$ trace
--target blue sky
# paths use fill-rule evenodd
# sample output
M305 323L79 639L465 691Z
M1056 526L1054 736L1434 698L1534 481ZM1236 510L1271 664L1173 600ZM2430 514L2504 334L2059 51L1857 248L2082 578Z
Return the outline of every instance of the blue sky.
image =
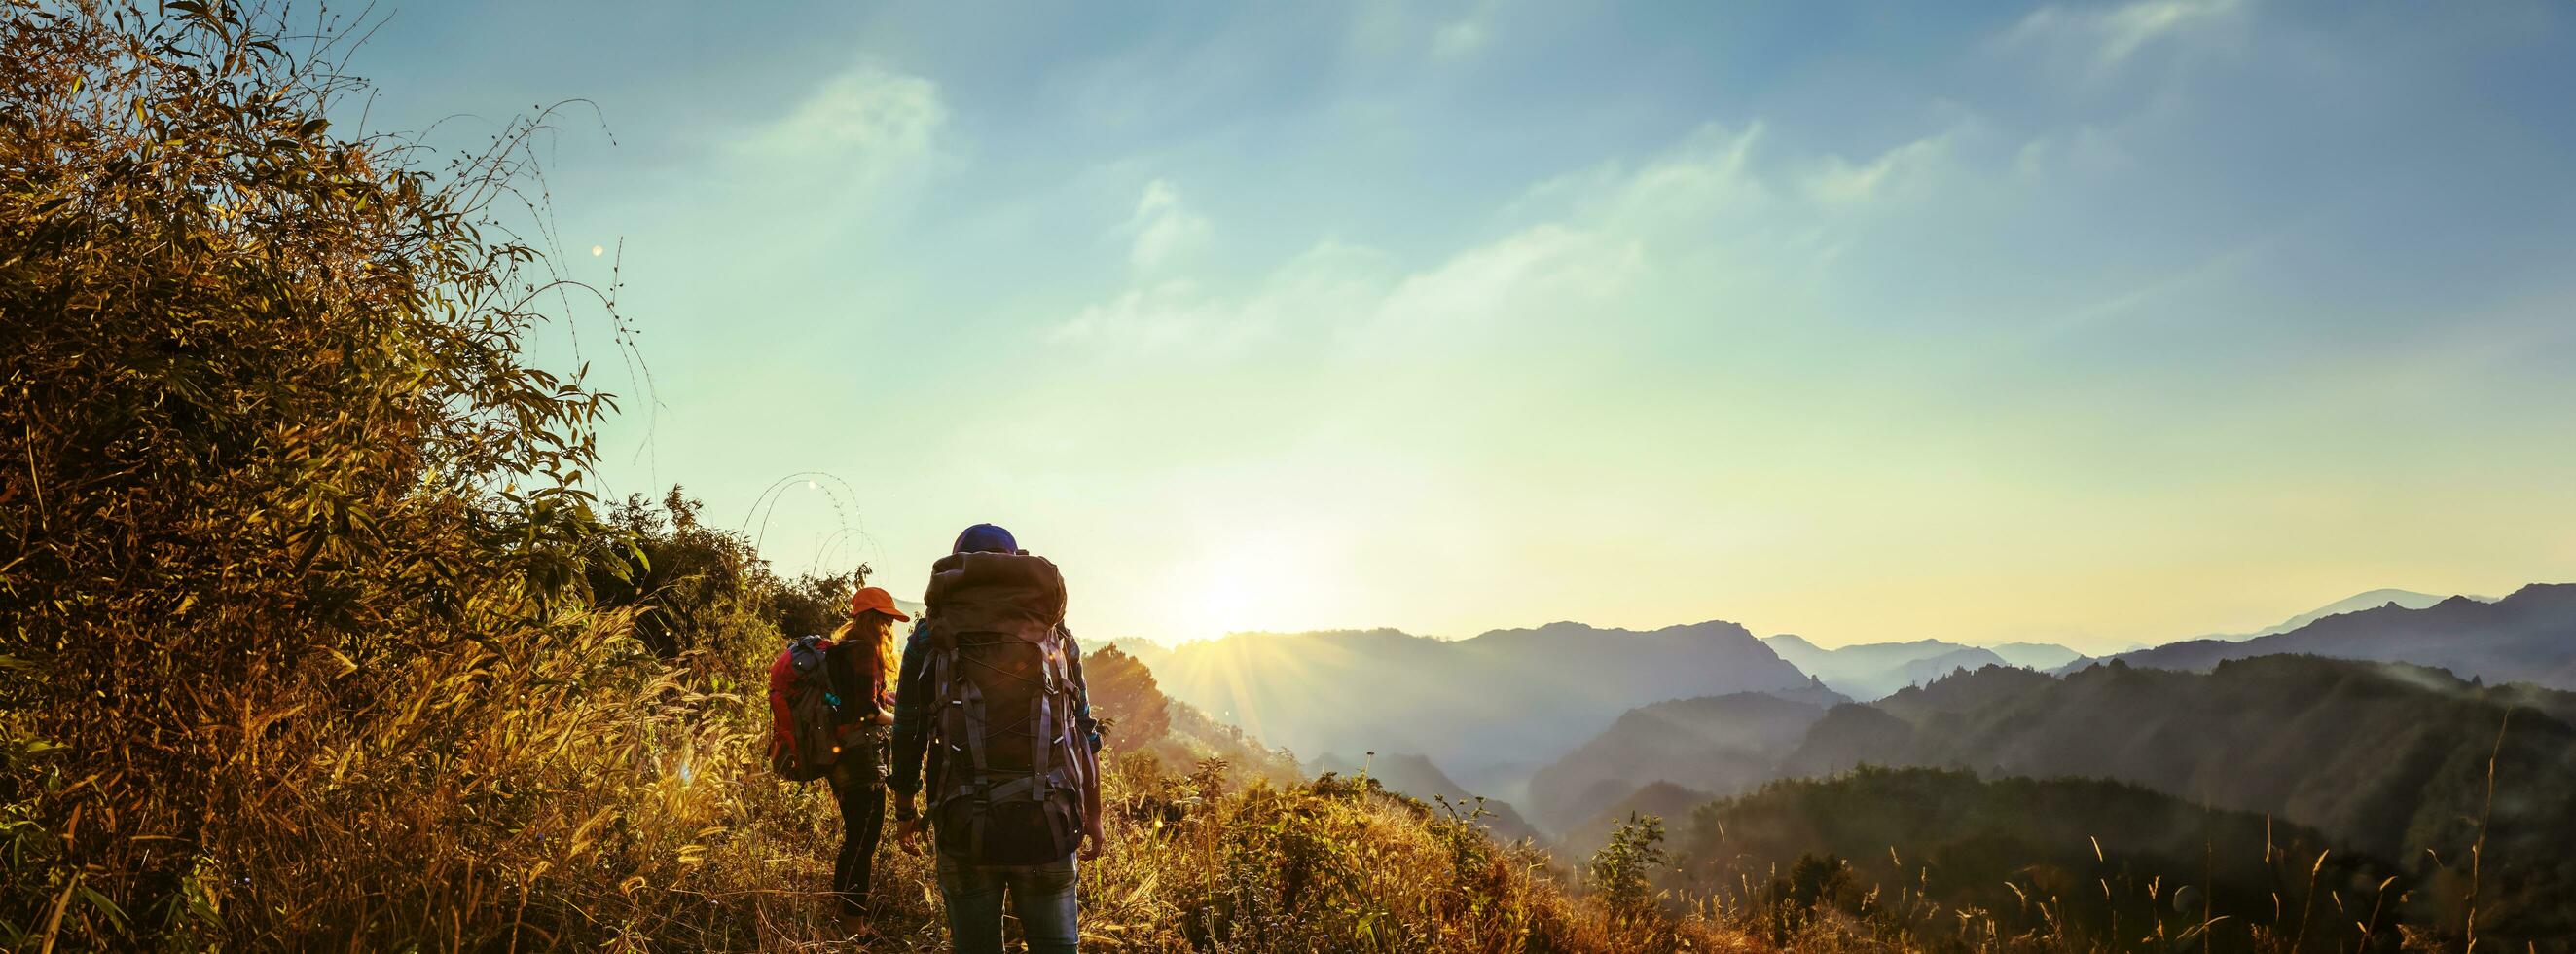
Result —
M371 127L436 130L432 142L469 146L495 119L581 97L543 153L556 232L572 273L603 280L616 260L659 407L589 336L596 384L633 396L606 438L613 491L683 484L732 524L778 476L815 469L837 477L787 488L763 543L787 570L867 558L907 596L959 526L995 519L1068 567L1080 632L1177 640L1237 630L1392 625L1449 636L1563 618L1641 627L1716 617L1835 643L1930 637L2107 645L2254 627L2373 586L2493 593L2576 569L2576 375L2576 119L2576 9L2546 1L2451 4L2149 0L2096 4L1841 3L1140 5L399 3L352 65L379 83Z

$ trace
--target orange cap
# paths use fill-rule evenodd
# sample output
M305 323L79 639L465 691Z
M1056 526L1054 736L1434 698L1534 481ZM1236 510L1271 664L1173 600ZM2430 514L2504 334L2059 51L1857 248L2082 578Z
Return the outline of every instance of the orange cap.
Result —
M899 621L909 621L910 617L897 608L891 595L884 589L874 586L861 588L853 595L850 605L850 615L855 617L865 612L872 611L883 613Z

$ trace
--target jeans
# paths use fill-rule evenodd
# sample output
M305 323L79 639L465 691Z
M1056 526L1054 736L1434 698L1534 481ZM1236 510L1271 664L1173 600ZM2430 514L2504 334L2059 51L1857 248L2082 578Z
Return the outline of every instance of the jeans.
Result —
M836 861L831 889L839 898L844 912L864 914L870 889L873 858L881 838L885 810L885 791L875 758L845 758L835 764L829 778L843 822L843 842Z
M1073 856L1042 865L1021 867L985 867L960 863L946 854L939 854L936 865L938 883L946 903L952 943L957 954L1001 954L1003 947L1002 917L1005 891L1022 927L1030 954L1074 954L1077 950L1077 862Z

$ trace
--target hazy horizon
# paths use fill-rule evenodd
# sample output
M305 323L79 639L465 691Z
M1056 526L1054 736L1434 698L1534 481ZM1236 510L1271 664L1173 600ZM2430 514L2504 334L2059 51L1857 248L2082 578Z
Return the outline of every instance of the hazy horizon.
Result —
M605 283L613 262L651 384L587 338L594 382L628 397L604 436L600 488L618 496L683 484L728 528L790 473L762 539L785 572L874 563L881 583L910 598L963 525L995 520L1066 568L1078 633L1174 642L1231 631L1388 627L1454 636L1560 619L1639 629L1719 617L1832 645L1924 639L2100 648L2254 629L2373 586L2490 594L2576 574L2570 426L2576 424L2576 195L2556 184L2576 159L2576 131L2551 89L2576 88L2566 6L2148 0L2097 4L1620 4L1589 11L1507 2L1098 10L941 5L387 3L392 22L350 60L385 90L362 105L370 126L470 147L495 119L576 97L544 149L554 241L573 277Z
M1168 648L1238 637L1292 636L1332 633L1398 632L1408 636L1450 641L1469 639L1497 632L1528 630L1569 623L1607 630L1642 632L1712 623L1727 623L1743 627L1757 639L1794 636L1826 650L1862 645L1939 641L1977 647L1994 647L2020 643L2060 645L2096 656L2190 640L2226 636L2243 637L2269 631L2302 614L2319 611L2353 598L2389 591L2448 598L2458 596L2489 603L2525 585L2561 582L2537 579L2498 593L2434 593L2402 587L2373 587L2322 602L2283 617L2233 628L2166 636L2154 639L2088 644L2084 640L2010 639L1942 639L1927 637L1833 641L1817 639L1795 630L1766 631L1723 616L1638 626L1607 625L1579 619L1555 619L1542 622L1496 626L1471 632L1451 633L1419 632L1391 626L1331 626L1297 630L1251 629L1177 639L1110 636L1109 640L1137 638ZM2374 603L2361 609L2385 605Z

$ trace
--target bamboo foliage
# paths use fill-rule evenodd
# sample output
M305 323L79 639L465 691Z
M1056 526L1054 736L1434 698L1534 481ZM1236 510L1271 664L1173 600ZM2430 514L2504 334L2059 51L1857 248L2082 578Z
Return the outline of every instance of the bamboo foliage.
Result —
M37 890L0 894L0 918L14 933L98 943L127 932L238 923L261 831L305 838L319 826L389 823L302 810L365 790L362 780L452 764L472 741L445 729L510 672L512 646L570 644L618 629L612 621L572 619L584 549L599 542L579 480L606 397L521 359L524 338L550 318L527 307L547 281L531 248L493 230L489 206L523 162L524 126L433 177L393 140L335 137L323 115L349 83L332 70L335 39L293 40L227 4L42 6L13 0L0 9L0 354L0 455L11 461L0 494L0 729L5 729L8 880ZM334 783L313 789L284 784L318 767Z

